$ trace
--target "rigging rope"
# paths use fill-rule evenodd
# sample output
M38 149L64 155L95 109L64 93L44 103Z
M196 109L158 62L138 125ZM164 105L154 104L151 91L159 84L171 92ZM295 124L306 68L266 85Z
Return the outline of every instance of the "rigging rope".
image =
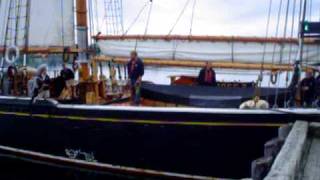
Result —
M96 31L97 33L100 32L99 19L99 14L97 13L99 13L98 9L97 0L94 0L95 14L96 27Z
M61 8L61 13L60 11L61 15L60 13L61 17L61 22L62 20L61 25L61 36L62 40L61 38L62 42L62 46L64 47L65 40L64 35L64 15L63 10L64 12L63 8L64 10L63 2L64 4L64 0L60 0Z
M148 2L146 3L145 3L143 7L141 9L138 14L133 21L129 26L125 32L124 31L124 35L128 35L127 34L130 30L135 24L138 20L143 12L148 5L150 3Z
M191 0L187 0L182 10L179 15L174 24L170 30L168 34L168 35L172 35L171 34L175 28L181 18L185 11L187 7Z
M193 6L192 9L191 22L190 26L190 30L189 35L191 36L192 35L193 25L195 10L197 0L194 0Z
M311 55L309 56L310 51L310 47L308 46L306 46L306 54L305 59L306 57L305 61L305 65L307 66L309 65L309 61L310 61L309 57L311 58L312 56ZM312 19L312 13L313 5L312 7L313 1L311 0L309 0L309 20L311 23Z
M16 13L16 18L15 16L16 20L15 35L15 43L14 43L17 47L18 43L19 36L19 32L20 26L19 28L20 20L21 6L22 0L19 0L15 3L17 3L16 6L17 6Z
M276 28L275 37L278 37L280 23L281 17L281 12L282 8L283 0L280 0L280 3L277 17L277 21ZM274 64L275 54L276 48L276 44L274 44L272 56L272 64ZM268 87L270 90L271 84L271 77L272 77L271 75L268 83ZM269 92L267 96L267 101L269 101Z
M276 27L275 37L278 37L280 24L281 18L281 13L283 2L283 0L280 0L280 4L278 12L277 24ZM272 64L274 64L276 50L276 46L278 45L274 44L272 58Z
M95 33L94 31L95 27L94 23L93 8L93 2L91 1L89 1L89 25L90 23L89 32L90 36L89 38L92 45L94 42L93 38L92 37Z
M285 39L287 36L288 18L289 14L290 2L292 0L287 0L287 4L285 18L284 27L283 38ZM276 92L274 104L275 107L278 107L277 102L278 102L279 90L279 82L281 81L278 81L276 87ZM285 43L284 45L282 42L280 52L280 58L279 63L281 66L283 59L283 55L284 47ZM277 77L280 76L281 72L281 70L277 72Z
M260 71L260 75L258 76L257 85L256 87L259 88L261 88L262 81L263 79L263 75L265 59L266 51L267 47L267 43L265 43L263 49L262 61ZM269 35L270 25L270 23L272 8L273 0L270 0L269 3L269 7L267 20L266 31L265 37L266 39ZM257 93L258 89L256 89L256 95L258 95Z
M291 27L290 38L293 38L294 34L295 19L296 11L296 6L297 0L294 0L293 5L292 12ZM293 62L291 58L292 58L292 42L289 47L289 55L288 60L289 58L289 64L293 64L291 63ZM289 76L289 71L286 72L285 82L286 80L285 87L288 88ZM287 100L287 94L286 92L284 98L285 106L286 108L287 102L286 104Z
M149 24L150 19L152 11L153 4L153 0L150 0L150 4L147 20L145 30L144 35L147 35Z

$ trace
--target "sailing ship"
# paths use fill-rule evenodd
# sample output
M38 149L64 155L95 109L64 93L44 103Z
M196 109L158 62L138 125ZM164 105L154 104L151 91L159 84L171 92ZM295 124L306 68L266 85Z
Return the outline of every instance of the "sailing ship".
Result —
M31 98L26 96L28 90L13 91L12 95L0 95L0 152L5 158L20 157L22 161L40 163L53 168L63 168L105 174L123 175L131 177L209 179L213 177L240 178L249 176L251 161L260 156L259 150L267 140L276 135L279 126L298 120L318 121L320 113L318 109L277 108L262 110L241 110L236 108L241 102L248 99L258 91L262 97L270 97L274 104L282 105L287 92L287 88L261 88L256 84L241 82L237 85L248 87L233 87L233 82L223 84L219 87L213 88L198 87L185 83L178 85L161 85L144 83L142 92L146 100L169 102L178 107L133 107L99 104L101 97L101 85L107 84L103 78L99 80L98 75L103 75L100 64L104 61L119 63L119 73L121 64L125 63L124 56L135 47L141 54L146 65L171 65L183 67L201 67L204 61L215 59L225 60L224 62L212 61L214 67L273 70L285 71L292 70L291 59L282 59L283 63L277 65L272 63L272 58L266 56L265 62L258 64L252 63L259 55L254 56L250 53L233 53L231 62L225 62L226 54L211 52L218 45L223 49L227 46L244 50L250 48L273 46L280 42L280 51L295 46L296 50L289 53L292 58L297 50L300 55L296 63L299 67L302 60L304 43L312 49L320 46L314 41L304 40L302 35L299 40L291 39L276 39L209 37L191 37L173 36L169 37L127 36L94 36L102 55L88 56L88 53L97 53L88 47L87 0L76 0L76 14L73 13L74 1L70 0L21 0L0 0L0 22L5 25L0 32L2 57L2 77L5 73L3 69L13 62L23 67L32 64L32 55L43 54L52 54L62 59L65 54L76 54L80 62L80 85L83 91L81 104L67 103L53 99L41 100L31 103ZM154 41L160 41L154 49L149 44ZM172 43L180 45L171 50ZM235 90L242 95L233 94ZM307 1L303 1L305 10ZM58 8L61 15L56 15ZM77 25L74 26L75 14ZM207 107L224 107L225 109ZM88 61L89 56L93 61ZM206 108L191 107L198 106Z

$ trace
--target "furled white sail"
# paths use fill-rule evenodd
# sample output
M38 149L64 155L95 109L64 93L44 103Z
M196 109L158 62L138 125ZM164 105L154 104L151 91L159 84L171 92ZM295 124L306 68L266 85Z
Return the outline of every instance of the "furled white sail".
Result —
M138 51L140 57L145 58L165 59L188 60L216 61L229 62L254 63L261 63L265 53L264 61L265 63L280 64L280 63L287 64L292 64L297 57L298 49L298 43L287 43L283 44L283 55L280 59L281 45L278 43L267 42L266 47L266 51L264 51L265 43L257 42L234 42L228 41L224 42L220 41L195 41L183 40L137 39L123 39L104 39L98 40L98 45L102 52L102 54L115 57L119 56L121 57L125 57L129 56L129 52L135 49ZM320 62L320 46L315 44L306 44L304 50L304 62L311 64ZM291 54L289 57L290 51L290 45L291 47ZM279 62L281 58L283 62Z
M74 12L73 8L74 2L73 0L31 0L30 11L29 46L47 47L50 46L70 46L75 44L74 27ZM5 37L10 7L10 1L16 1L14 0L1 0L0 7L0 46L3 46L5 43ZM20 6L20 21L18 29L11 25L8 32L18 32L18 41L17 45L24 46L25 25L25 21L23 18L26 14L26 9L25 7L27 0L22 0ZM12 34L11 37L7 36L7 44L13 44L8 39L12 38ZM16 3L11 9L14 7L17 9L18 7ZM9 25L15 22L11 20L12 22L9 21Z

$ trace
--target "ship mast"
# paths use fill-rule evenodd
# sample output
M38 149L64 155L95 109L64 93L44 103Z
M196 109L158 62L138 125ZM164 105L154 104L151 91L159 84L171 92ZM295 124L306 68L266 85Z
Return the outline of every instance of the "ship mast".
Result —
M85 0L76 0L76 10L77 28L77 34L78 48L80 49L79 54L79 58L80 62L87 62L88 57L87 59L88 40L88 33L87 14L87 1Z
M81 80L79 81L85 81L89 79L89 73L88 56L87 52L88 48L88 32L87 13L87 0L76 0L76 4L77 30L78 52L78 59L80 63L81 67L80 66L81 71L79 79Z

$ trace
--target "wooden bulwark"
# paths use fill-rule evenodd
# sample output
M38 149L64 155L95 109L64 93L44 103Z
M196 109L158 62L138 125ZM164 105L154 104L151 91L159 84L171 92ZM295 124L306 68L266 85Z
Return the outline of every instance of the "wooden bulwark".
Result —
M261 66L264 70L281 71L291 71L293 70L293 66L288 64L277 65L273 64L265 64L262 66L262 64L256 63L240 63L230 62L214 61L216 62L211 62L211 64L213 68L222 69L234 69L255 70L261 70ZM186 67L202 67L205 65L206 61L202 61L182 60L166 60L158 59L146 58L143 60L145 65L159 66ZM124 64L128 62L128 58L126 57L119 57L101 56L97 56L93 58L94 61L103 62L109 62L114 61L115 63Z

